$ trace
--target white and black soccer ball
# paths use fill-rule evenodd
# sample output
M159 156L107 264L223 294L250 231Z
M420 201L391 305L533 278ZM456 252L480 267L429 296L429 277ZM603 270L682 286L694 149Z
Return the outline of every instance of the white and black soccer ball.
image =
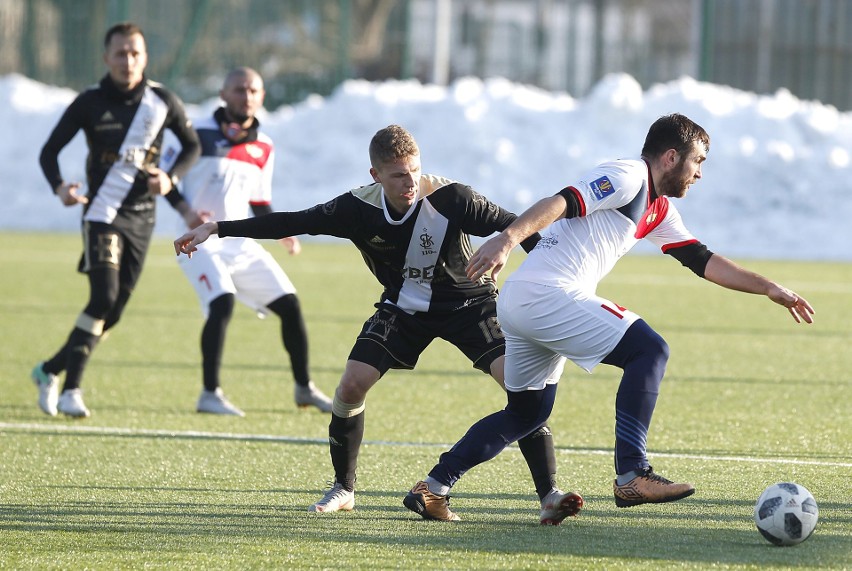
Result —
M795 545L804 541L812 534L816 526L818 518L818 506L812 494L805 488L799 484L783 482L774 484L766 488L760 496L755 506L754 515L756 526L765 539L776 545L783 546Z

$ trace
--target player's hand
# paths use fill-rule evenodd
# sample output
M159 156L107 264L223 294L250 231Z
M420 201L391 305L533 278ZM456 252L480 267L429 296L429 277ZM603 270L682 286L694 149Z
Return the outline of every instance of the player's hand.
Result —
M476 281L488 272L491 271L492 278L496 278L505 265L512 248L510 241L505 235L501 233L485 242L470 259L466 269L466 274L472 281Z
M281 238L279 241L287 250L290 255L298 255L301 251L301 245L299 239L294 236L290 237Z
M188 228L193 229L201 225L210 220L212 213L207 211L197 211L191 208L188 208L180 212L181 215Z
M88 199L86 196L78 194L78 190L82 187L80 183L62 183L56 190L57 195L65 206L74 206L78 204L88 204Z
M207 240L211 234L218 234L218 226L217 222L206 222L189 231L178 238L173 242L175 251L178 256L182 253L186 254L190 259L193 252L197 251L197 246Z
M149 194L156 196L159 195L167 195L172 189L172 181L166 172L156 167L152 167L147 170L149 176L147 183Z
M805 322L809 324L813 322L814 309L807 300L799 296L794 292L784 287L774 283L766 295L773 301L787 308L791 315L797 323Z

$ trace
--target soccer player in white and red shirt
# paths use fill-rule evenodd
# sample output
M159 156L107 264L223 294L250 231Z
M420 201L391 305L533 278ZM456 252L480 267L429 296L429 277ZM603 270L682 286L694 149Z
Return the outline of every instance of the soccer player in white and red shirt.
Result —
M331 400L314 385L309 374L307 331L294 285L269 252L251 238L224 240L214 237L198 249L193 258L178 258L180 266L197 293L206 319L201 336L203 389L196 405L197 412L243 416L243 412L226 398L220 386L220 370L226 331L237 299L263 316L271 312L280 318L282 343L289 356L294 380L294 398L297 406L314 406L325 412L331 412ZM270 213L274 156L273 140L261 130L256 114L262 108L265 92L262 77L253 69L241 67L231 70L227 75L219 94L225 105L195 125L201 144L201 157L182 181L181 190L186 200L205 217L232 220ZM280 240L292 255L300 252L299 238L289 237Z
M614 500L618 507L673 501L692 495L696 489L690 484L671 482L653 471L646 456L646 438L669 354L667 343L636 314L596 294L597 284L640 239L646 238L701 277L731 290L764 295L787 308L796 322L812 323L813 308L803 297L710 251L687 230L670 198L681 198L701 176L701 168L709 150L709 136L704 129L683 115L673 114L658 119L649 130L640 159L610 161L595 168L575 184L535 204L504 231L484 244L471 259L466 271L472 280L500 271L513 247L532 233L541 230L541 239L516 272L508 278L498 298L498 316L506 338L505 384L509 400L506 408L477 422L440 460L425 480L418 483L405 499L405 505L424 517L446 512L445 501L450 489L467 470L496 456L504 447L541 426L551 414L559 379L567 359L589 372L600 362L624 369L616 400L616 427Z

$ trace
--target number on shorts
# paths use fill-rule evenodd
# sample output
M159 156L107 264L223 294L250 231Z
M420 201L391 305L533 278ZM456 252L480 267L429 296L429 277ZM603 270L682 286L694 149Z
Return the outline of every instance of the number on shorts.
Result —
M99 234L97 237L97 259L101 262L105 262L114 265L119 265L119 239L117 234L110 233L108 234Z
M490 317L485 320L479 322L479 326L487 342L490 343L497 339L502 339L504 335L496 317Z

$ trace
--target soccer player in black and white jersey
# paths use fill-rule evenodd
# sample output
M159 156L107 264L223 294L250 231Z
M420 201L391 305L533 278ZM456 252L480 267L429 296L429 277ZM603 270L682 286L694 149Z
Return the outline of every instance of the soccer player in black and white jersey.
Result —
M206 318L201 337L203 389L196 404L197 412L243 416L243 412L226 398L220 386L220 369L226 332L237 299L263 315L273 313L281 319L280 335L289 357L295 383L294 398L298 407L315 406L324 412L331 412L331 400L314 385L309 376L307 331L294 285L269 252L257 242L248 238L223 240L213 238L201 247L192 259L182 257L178 259L181 268L196 291ZM256 113L262 108L265 92L262 77L253 69L242 67L229 71L219 93L225 105L195 124L202 147L201 157L181 181L181 192L192 207L205 216L229 220L270 213L274 159L274 142L261 128ZM292 255L300 252L299 238L288 237L280 240Z
M687 230L671 198L681 198L701 176L701 167L709 151L710 138L704 129L683 115L673 114L658 119L650 128L640 158L612 161L599 165L575 184L535 204L503 232L485 243L471 259L467 274L473 281L500 271L513 247L532 233L541 231L541 241L505 283L498 301L498 315L506 336L505 384L508 402L506 408L479 421L439 460L426 479L416 484L403 501L407 507L424 516L431 510L446 511L445 496L466 471L496 456L506 445L539 428L550 417L560 377L567 359L589 372L601 362L624 369L615 403L615 466L614 497L617 507L674 501L690 496L696 489L690 484L672 482L652 470L646 455L647 435L670 350L664 340L638 315L596 294L597 284L640 239L646 238L702 278L732 290L764 295L787 309L796 322L812 323L813 308L804 298L776 283L743 268L709 250Z
M73 417L88 417L90 413L83 400L80 386L86 363L99 340L119 319L140 275L155 222L155 197L163 194L189 225L199 225L202 221L175 189L176 180L186 172L200 153L199 139L186 116L182 102L163 86L147 79L144 74L147 61L146 45L141 28L131 23L119 23L106 31L104 58L108 71L99 84L84 91L67 108L42 149L39 163L51 187L65 206L83 205L82 226L84 250L79 269L88 276L90 291L88 303L77 319L67 341L54 356L34 368L31 376L38 387L40 408L49 415L56 415L57 411ZM63 180L57 156L81 128L85 132L89 150L87 165L87 193L81 194L82 183ZM169 173L158 168L165 128L170 129L181 143L181 150ZM62 394L58 394L58 376L64 369L66 373Z
M390 369L412 369L425 348L436 338L442 337L460 349L476 367L503 385L504 340L496 315L496 285L489 275L471 281L464 272L471 252L470 235L488 236L507 227L516 217L462 184L439 176L421 173L420 151L412 135L400 126L392 125L377 132L369 144L372 184L349 191L326 203L300 212L278 212L246 220L208 222L175 240L175 252L190 255L211 235L275 239L302 234L329 235L350 240L360 251L371 272L384 287L376 312L366 321L352 349L333 399L329 434L330 452L336 482L309 510L322 513L353 510L355 499L356 464L365 425L365 401L368 390ZM518 442L529 466L541 504L540 523L555 525L579 510L583 500L577 494L561 492L556 485L552 434L544 422ZM525 239L522 246L529 251L538 236ZM450 519L450 510L434 514L435 519Z

